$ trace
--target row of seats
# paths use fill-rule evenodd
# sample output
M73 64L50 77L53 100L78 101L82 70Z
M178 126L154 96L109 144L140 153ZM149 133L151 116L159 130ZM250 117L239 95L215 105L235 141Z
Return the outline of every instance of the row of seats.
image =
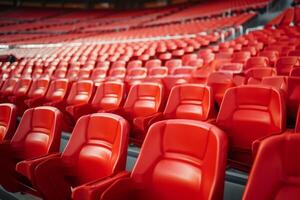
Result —
M13 192L20 191L29 192L47 199L83 199L197 199L221 199L223 194L225 172L229 139L236 148L229 151L229 159L234 151L236 157L242 158L240 153L247 154L247 149L241 149L240 144L246 144L247 140L240 138L232 141L233 134L240 130L246 136L257 136L271 131L268 138L255 143L253 147L257 155L243 199L269 199L276 193L277 199L284 199L288 196L292 199L297 199L298 190L289 185L294 183L295 169L298 165L297 161L287 160L289 157L297 154L297 147L298 135L294 133L279 134L282 127L282 121L274 120L283 117L270 115L261 103L267 106L272 106L273 115L283 111L274 110L276 101L280 101L279 93L274 89L263 87L242 86L228 90L223 105L225 111L217 117L216 123L222 130L211 124L194 120L180 119L174 119L157 122L150 127L135 166L131 173L124 171L125 167L130 126L125 119L117 115L108 113L99 113L83 116L76 124L69 142L62 153L58 153L62 127L62 115L58 109L46 106L29 109L25 112L15 133L11 140L3 140L0 145L0 160L2 168L0 175L0 183L6 189ZM279 188L268 184L268 190L262 190L260 186L264 181L261 177L269 177L268 183L280 183L280 178L286 173L291 177ZM1 110L7 109L9 123L14 123L15 106L10 104L1 104ZM239 108L231 111L228 109L232 103L240 103ZM231 120L236 126L225 127L224 122ZM235 96L244 97L249 91L254 90L248 98L240 99ZM280 168L265 168L274 165L284 166ZM278 95L269 103L266 99ZM258 114L267 116L258 119ZM298 127L300 119L300 108L298 118ZM176 193L168 188L176 188ZM267 118L273 125L267 123ZM300 131L299 127L294 131ZM278 177L278 173L283 175Z

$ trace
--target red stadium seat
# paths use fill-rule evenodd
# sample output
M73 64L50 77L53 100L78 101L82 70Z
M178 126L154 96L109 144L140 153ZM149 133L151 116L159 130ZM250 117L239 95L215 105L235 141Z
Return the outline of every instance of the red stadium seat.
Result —
M222 64L219 69L218 71L221 72L225 73L240 74L243 72L243 64L239 63L224 63L226 64Z
M143 141L148 128L147 124L146 122L152 119L162 109L163 97L164 97L163 90L163 86L158 83L148 83L144 82L146 83L142 83L132 86L130 90L123 108L124 110L124 114L125 118L132 124L133 131L131 136L131 140L138 145L142 144Z
M182 67L182 60L180 59L173 59L168 61L167 61L165 65L169 70L169 73L171 73L173 69L178 67Z
M149 69L148 74L148 78L161 79L167 76L168 74L168 68L166 67L153 67Z
M0 119L0 142L4 141L9 140L13 137L15 129L16 120L17 120L16 106L12 104L4 103L5 104L0 104L0 114L1 112Z
M75 127L71 137L64 151L60 154L56 154L40 158L22 162L17 165L17 171L29 178L37 187L43 198L60 200L71 199L72 191L85 186L99 179L104 181L113 180L115 175L125 169L129 130L128 123L121 117L113 114L103 113L97 113L80 118ZM22 170L32 165L34 169L30 171ZM48 180L50 176L52 181ZM29 173L33 171L35 173Z
M289 56L285 57L280 57L277 61L277 62L275 66L278 75L284 75L288 76L292 68L295 67L300 66L300 62L298 57L292 56Z
M13 94L14 89L17 84L17 82L20 80L17 78L10 78L5 80L2 87L1 88L1 93L0 91L2 101L6 101L6 100L9 96Z
M33 81L27 96L27 98L25 101L25 103L29 108L34 107L41 105L44 98L48 89L50 81L49 78L40 78Z
M134 168L130 176L121 179L117 181L102 194L100 200L109 200L134 199L138 200L145 199L153 199L178 200L187 199L191 200L202 199L211 199L213 200L222 199L223 193L227 151L227 139L224 133L219 129L213 125L197 121L187 120L175 119L156 123L151 127ZM87 188L85 194L92 194L96 187ZM98 185L98 191L103 191L104 188ZM87 196L81 196L81 199L87 199Z
M142 61L138 60L132 60L134 61L130 61L127 65L127 69L138 68L142 67Z
M66 103L67 105L65 109L68 114L69 112L69 114L73 120L74 123L82 116L91 112L89 103L93 94L94 87L93 86L93 82L89 80L81 80L83 81L74 82L72 86L69 94L67 98Z
M183 56L182 57L182 61L183 65L188 65L188 63L192 60L196 60L197 58L197 54L187 54Z
M62 126L62 115L58 109L51 107L44 106L42 107L32 108L27 110L22 117L18 128L10 143L1 143L0 146L1 149L0 154L0 161L1 165L0 180L1 185L8 191L15 192L24 186L23 180L20 174L16 173L15 168L18 162L23 161L26 163L32 159L47 155L59 151ZM26 165L23 165L16 168L22 174L26 174L30 172L30 166Z
M279 57L279 52L277 51L265 50L267 51L263 51L259 53L259 56L266 57L267 57L269 61L271 66L274 66L277 61Z
M261 83L263 78L266 77L275 76L276 74L276 70L273 68L267 67L263 68L257 67L253 67L255 68L251 68L245 72L245 75L247 84L259 84Z
M226 90L234 86L233 77L233 75L228 73L216 72L210 74L207 80L207 85L211 87L214 95L214 98L217 104L220 106L224 96Z
M162 65L162 64L161 60L157 59L152 59L154 60L148 60L145 65L145 67L149 69L153 67L161 67Z
M147 76L147 68L143 68L142 67L138 68L134 68L127 70L127 74L125 78L125 81L128 82L138 81L146 78Z
M173 69L171 73L172 75L183 76L191 76L192 74L196 69L195 67L185 66L181 67L177 67Z
M229 159L233 168L235 168L247 171L249 170L252 164L252 147L254 143L265 137L275 134L281 134L285 129L285 124L286 120L285 113L285 103L283 97L279 91L270 87L255 85L257 86L241 86L229 89L225 94L216 122L217 126L226 132L229 136L231 145L230 150Z
M174 86L172 89L167 102L166 107L163 113L164 119L192 119L196 120L205 121L212 117L214 110L213 94L212 89L208 86L203 85L199 84L181 84L183 85Z
M285 93L287 93L287 77L283 76L273 76L271 77L263 77L262 80L262 85L272 86L273 87L284 92Z
M298 159L300 155L299 147L300 139L300 134L284 134L270 137L262 141L258 149L256 158L243 196L243 200L269 200L273 199L280 200L295 200L299 198L300 190L297 183L300 171L300 163Z
M125 78L126 74L126 68L114 68L112 69L111 69L109 73L109 77L107 77L107 79L111 79L115 80L118 79L123 80Z
M111 82L103 82L98 86L95 94L93 99L91 103L91 105L94 111L99 112L112 112L115 110L119 109L122 104L124 98L125 92L124 84L121 82L115 82L109 81Z
M254 67L267 67L269 66L269 62L267 57L253 57L249 58L245 66L244 67L244 71Z
M233 54L231 62L234 63L238 63L245 64L250 57L251 59L251 53L248 51L240 51L242 52L237 52Z

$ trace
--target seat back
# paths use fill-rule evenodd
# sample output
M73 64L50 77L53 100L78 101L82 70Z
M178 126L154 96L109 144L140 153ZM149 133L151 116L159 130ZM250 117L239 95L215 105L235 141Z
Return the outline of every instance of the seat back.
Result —
M184 84L178 85L173 87L170 94L163 114L165 118L170 119L174 118L183 119L191 119L203 121L208 120L212 113L214 105L213 100L213 96L212 89L208 86L197 84Z
M151 59L153 60L149 60L145 63L145 67L149 69L153 67L161 67L162 63L159 59Z
M79 73L78 74L78 79L88 79L90 77L91 71L90 69L80 69Z
M268 67L269 63L269 61L267 57L257 56L259 57L253 57L249 58L245 66L244 67L244 71L254 67Z
M161 106L163 95L163 87L161 84L157 83L149 83L145 82L135 85L133 85L130 90L125 103L124 105L124 109L126 113L129 113L132 118L146 116L151 115L159 111L159 110Z
M102 68L98 68L94 69L92 73L90 78L92 79L90 80L95 80L104 79L106 78L107 70L108 69Z
M287 56L285 57L280 57L277 61L275 66L278 75L286 75L288 76L292 68L296 66L299 66L300 64L299 58L295 56Z
M127 69L138 68L142 67L142 61L138 60L135 60L128 62L127 67Z
M50 102L56 102L61 101L66 97L69 87L69 83L68 79L56 79L51 82L48 90L45 97L45 101Z
M167 76L168 74L168 68L166 67L151 67L153 68L149 69L148 73L148 77L151 78L163 78Z
M125 170L127 153L127 149L129 133L129 126L126 120L120 116L108 113L94 113L96 114L87 115L80 118L77 122L75 126L70 139L62 155L63 163L72 163L72 166L76 173L75 181L78 185L95 180L107 177L118 172Z
M245 75L247 83L254 84L258 84L262 82L263 77L268 77L276 75L276 70L273 68L267 67L263 68L259 67L254 67L256 68L251 68L245 72Z
M277 89L281 90L285 92L287 92L287 77L285 76L272 76L270 77L263 77L262 80L262 85L271 86Z
M13 92L16 85L19 80L18 78L8 78L10 79L6 79L1 89L1 94L3 94L5 96L11 95Z
M187 54L183 56L182 55L182 59L183 65L187 65L190 61L198 59L197 58L197 54Z
M28 77L29 78L20 78L18 82L17 81L15 88L14 86L13 95L16 97L25 96L29 90L30 87L32 82L32 79Z
M226 132L231 140L231 152L229 156L233 161L242 163L247 166L250 166L252 162L252 155L251 150L253 142L266 136L274 134L278 134L285 130L285 125L286 119L285 114L286 112L284 99L279 91L271 87L255 85L248 85L246 86L241 86L228 89L225 95L219 111L216 122L219 127Z
M94 97L91 104L94 109L99 110L105 110L118 109L120 106L124 97L125 88L124 87L124 83L120 82L117 82L109 81L107 82L103 82L99 85L97 89Z
M82 80L80 81L74 82L72 86L69 94L67 100L67 104L70 105L76 105L86 103L89 101L93 93L93 82L89 80Z
M229 73L218 72L214 72L209 75L207 79L207 85L211 87L213 92L215 101L220 105L222 101L224 95L227 89L233 87L234 85L233 79L233 75Z
M55 70L53 77L53 79L64 78L65 78L67 71L67 69L63 68L64 69L59 69Z
M267 57L271 63L272 61L273 65L277 60L279 57L279 53L278 51L266 50L261 52L260 51L259 56Z
M126 74L126 68L122 68L123 67L119 68L114 68L110 70L109 75L110 77L119 78L124 78Z
M139 68L133 68L126 71L128 71L127 73L126 80L129 81L132 79L141 79L146 78L147 74L147 68L143 68L141 67Z
M1 112L0 119L0 141L9 140L11 139L13 135L15 130L15 126L17 118L16 107L14 104L9 104L3 103L5 104L0 104L0 114Z
M40 78L33 81L27 96L29 97L27 98L36 98L43 97L46 93L47 92L50 81L50 79L48 78Z
M251 58L251 53L248 51L243 51L239 52L236 52L233 54L231 62L236 63L242 63L242 64L247 62L248 59Z
M61 135L62 127L62 120L63 120L61 112L57 109L53 107L45 106L37 107L26 110L22 117L19 125L11 141L12 148L14 148L19 155L17 156L23 160L30 159L46 155L52 152L57 152L59 151Z
M243 196L243 200L264 199L286 200L285 199L295 200L299 198L300 192L299 185L300 163L298 159L300 155L300 151L299 147L300 141L300 134L282 134L280 135L270 137L262 141L259 147L251 173L248 179L248 182Z
M190 120L175 119L158 122L151 126L149 130L134 168L131 175L134 182L141 183L145 186L146 190L141 194L142 198L137 199L169 199L178 200L187 199L191 200L202 199L211 199L213 200L222 199L223 195L224 179L227 155L227 139L225 133L213 125L198 121Z
M181 67L175 68L172 70L171 69L171 74L176 75L186 75L191 76L191 75L196 69L195 67L185 66Z

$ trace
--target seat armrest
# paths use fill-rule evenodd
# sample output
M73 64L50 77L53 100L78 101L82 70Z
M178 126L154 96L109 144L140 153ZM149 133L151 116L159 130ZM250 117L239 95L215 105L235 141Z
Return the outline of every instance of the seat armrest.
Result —
M52 158L59 158L61 155L61 153L54 153L49 155L38 157L40 158L36 158L20 161L22 162L17 163L16 167L16 171L29 179L29 180L34 181L34 171L37 165L44 161L45 161Z
M160 112L156 113L152 115L143 117L138 117L133 120L133 123L136 128L143 131L146 131L150 126L152 124L163 119L163 114Z
M279 134L283 134L288 132L284 132L284 133L273 134L265 136L255 140L255 141L252 142L252 152L253 160L255 159L256 155L262 141L267 138L278 135Z
M66 109L67 112L72 115L75 119L76 120L80 117L86 114L92 113L92 109L90 105L91 104L85 103L84 104L74 105L68 106Z
M77 187L73 190L72 197L73 200L89 200L100 199L102 193L116 181L123 179L128 179L130 176L130 172L126 172L124 171L106 178L105 178L88 183Z

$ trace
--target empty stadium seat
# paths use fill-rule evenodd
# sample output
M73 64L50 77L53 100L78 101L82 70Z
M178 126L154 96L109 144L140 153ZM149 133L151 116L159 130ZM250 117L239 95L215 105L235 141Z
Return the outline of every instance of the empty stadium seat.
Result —
M133 132L132 130L131 141L137 144L137 145L141 145L144 139L146 132L149 127L147 122L151 120L162 108L162 104L164 96L163 90L163 86L158 83L147 83L145 82L131 87L123 108L124 110L123 116L132 124Z
M148 72L148 78L161 79L167 76L168 74L168 68L166 67L153 67L149 69Z
M153 67L161 67L162 63L161 60L157 59L151 59L153 60L149 60L145 63L145 67L149 69Z
M212 89L208 86L203 85L199 84L184 84L178 85L173 87L169 96L165 109L163 113L163 119L191 119L196 120L205 121L212 117L214 113L214 101Z
M28 77L29 78L24 77L26 78L20 78L18 82L16 84L13 91L12 95L7 97L9 102L10 102L16 105L18 109L17 110L20 116L22 114L23 110L25 110L27 107L24 102L24 101L27 97L28 92L30 88L32 81L32 79Z
M14 192L20 190L24 184L20 174L16 173L15 168L16 164L21 161L29 161L34 158L48 155L50 153L59 152L62 126L62 116L59 110L55 108L46 106L34 108L26 110L13 137L9 143L0 143L0 160L1 166L0 179L0 183L6 190ZM27 174L30 171L27 166L23 166L17 170L23 174Z
M142 67L142 61L138 60L135 60L128 62L127 67L127 69L138 68Z
M1 93L0 91L1 96L1 100L4 101L6 101L9 96L13 94L14 89L16 85L19 80L18 78L10 78L5 80L2 87L1 88Z
M266 50L267 51L263 51L259 53L259 56L266 57L267 57L271 66L274 66L277 61L279 57L279 53L278 51Z
M263 77L262 80L262 85L272 86L273 87L284 92L285 93L287 93L287 77L285 76L273 76L271 77Z
M240 74L243 72L243 64L239 63L225 63L221 65L218 71L221 72L225 73Z
M89 103L93 94L94 86L93 87L93 82L89 80L83 80L81 81L74 82L72 86L69 94L67 98L66 103L67 105L65 109L67 113L69 113L74 123L76 122L78 118L85 114L91 113Z
M262 80L264 77L268 77L276 75L276 70L273 68L267 67L263 68L259 67L253 67L255 68L251 68L245 72L245 75L247 84L260 84Z
M248 51L240 51L242 52L237 52L233 54L231 62L234 63L238 63L245 64L250 57L251 59L251 53Z
M299 58L295 56L289 56L285 57L280 57L277 61L277 62L275 66L278 75L284 75L288 76L289 75L292 68L298 66L300 66Z
M253 57L249 58L245 66L244 67L244 71L254 67L267 67L269 66L269 62L267 57Z
M109 81L107 82L103 82L98 86L93 99L91 103L91 105L94 111L99 112L112 112L115 110L119 109L122 104L125 95L125 91L124 84L121 82L117 82Z
M220 106L223 99L225 93L227 89L233 87L234 85L233 79L233 75L228 73L216 72L210 74L207 80L207 85L211 87L214 95L214 98L219 107Z
M125 78L126 83L127 82L131 82L141 80L146 78L147 76L147 68L143 68L141 67L139 68L134 68L127 70L127 74Z
M49 78L40 78L33 81L29 91L27 95L27 100L26 98L25 103L29 108L34 107L41 105L44 97L45 96L49 86L50 80Z
M17 171L25 176L33 182L41 195L43 199L53 199L60 200L71 199L72 191L91 182L101 179L106 181L114 178L119 172L125 170L126 162L129 128L128 123L121 117L113 114L105 113L98 113L82 117L76 124L71 137L64 151L60 154L53 154L48 156L21 162L17 166ZM32 170L24 171L28 168ZM48 180L51 176L51 181Z
M281 200L296 200L299 198L300 192L298 181L299 180L300 164L299 160L297 159L300 155L299 147L300 139L300 134L283 134L270 137L262 141L258 149L256 158L243 196L243 200L274 200L272 199Z
M13 137L15 130L16 119L17 115L16 111L16 107L14 104L2 103L4 104L0 104L0 142L4 141L9 140Z
M92 199L88 196L98 192L101 200L134 199L138 200L143 199L151 200L158 199L168 199L176 200L187 199L191 200L202 199L211 199L213 200L222 199L223 193L227 153L227 139L225 134L218 128L210 124L192 120L187 120L176 119L172 120L168 120L156 123L150 128L143 146L134 168L131 174L118 180L101 195L100 194L105 188L105 186L95 183L81 189L81 191L74 191L85 195L80 196L80 199Z
M254 143L265 137L276 134L282 133L285 129L286 118L285 113L285 102L283 97L279 91L270 87L254 85L256 86L241 86L228 89L225 95L218 114L216 122L217 126L221 128L227 134L230 139L230 147L229 160L233 168L235 168L247 171L249 170L252 164L252 147Z
M168 69L169 71L169 73L171 73L173 69L178 67L182 67L182 60L180 59L171 59L173 60L168 60L165 65Z
M108 81L110 79L116 80L117 79L123 80L125 78L126 74L126 68L121 68L117 67L119 68L114 68L109 71L109 77L107 77Z

